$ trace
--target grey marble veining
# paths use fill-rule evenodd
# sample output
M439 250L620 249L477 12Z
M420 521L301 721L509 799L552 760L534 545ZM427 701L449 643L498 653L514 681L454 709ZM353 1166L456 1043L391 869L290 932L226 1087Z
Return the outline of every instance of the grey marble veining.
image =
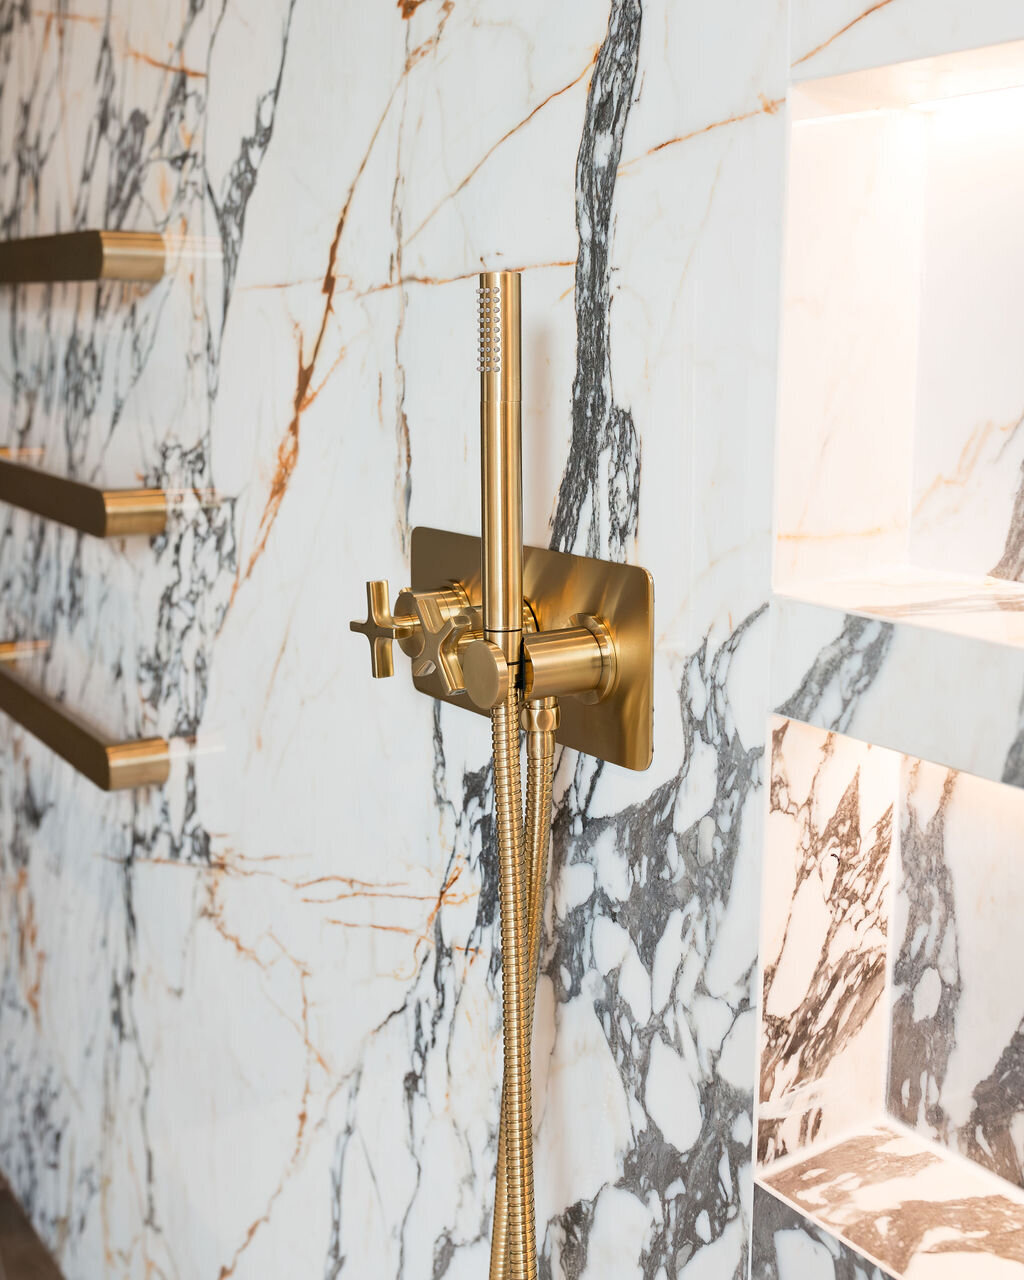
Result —
M621 560L635 535L638 519L641 444L631 411L615 402L610 359L611 239L615 183L638 67L642 18L641 0L612 0L607 37L600 48L590 85L576 171L576 223L579 240L575 284L577 366L572 399L573 425L568 464L561 482L551 529L552 548Z
M777 722L772 734L772 770L767 837L763 973L758 1146L758 1160L764 1165L869 1118L881 1103L882 1079L875 1065L886 1047L884 1039L895 762L887 753L870 753L834 735L817 733L793 722Z
M944 1260L966 1273L981 1275L1014 1274L1024 1263L1019 1225L1021 1212L1020 1198L1001 1193L991 1180L979 1174L965 1176L932 1149L900 1133L880 1127L840 1142L765 1178L768 1186L800 1209L812 1213L819 1223L896 1277L952 1274ZM885 1203L885 1214L878 1213L879 1203Z
M1020 1130L1024 1111L1024 1052L1020 1024L1022 1010L1004 976L1020 965L1015 921L1020 898L1013 860L1018 846L1022 810L1019 794L920 762L908 762L904 777L897 891L888 1108L893 1115L1019 1186L1024 1184Z
M893 1280L890 1276L817 1224L760 1185L755 1187L751 1280Z
M666 558L658 607L671 620L697 567L675 576L679 490L724 485L750 525L749 548L702 574L700 600L686 609L686 643L658 638L660 754L650 776L633 778L566 751L560 760L537 1030L538 1213L543 1276L744 1275L749 1255L756 905L763 769L767 650L767 492L762 477L734 475L711 450L679 448L691 411L662 377L682 358L698 391L740 359L762 370L730 452L762 438L775 395L758 316L773 311L775 268L732 291L719 246L752 254L778 210L754 183L747 157L782 155L782 125L756 104L780 100L783 16L768 17L749 56L730 61L723 84L754 111L740 116L674 82L665 51L693 39L674 12L636 0L516 13L434 0L370 12L280 0L254 21L231 3L145 18L126 5L46 16L12 6L0 26L0 133L0 201L6 235L104 223L200 238L202 258L181 241L166 279L150 290L89 285L9 292L3 345L10 443L45 448L45 466L97 483L162 485L189 495L159 540L100 546L8 511L0 519L6 628L53 638L35 676L48 689L118 733L155 732L210 744L159 793L99 798L42 749L7 730L0 796L1 1164L68 1274L193 1275L345 1274L460 1280L485 1266L496 1143L500 1032L491 774L478 724L393 688L372 690L344 620L360 606L359 579L400 568L413 522L472 523L472 388L449 376L480 265L526 266L527 324L558 317L539 393L552 462L533 482L553 502L541 524L551 545L618 559ZM666 245L684 288L716 296L730 340L705 337L644 255ZM377 861L364 857L370 795L388 810ZM644 183L670 194L659 230L633 201ZM719 212L707 226L692 192L714 190ZM515 224L506 221L509 174L518 178ZM686 145L690 111L710 141ZM440 439L454 441L447 474L438 466ZM623 328L624 302L650 311ZM659 350L677 315L688 325Z
M893 625L850 614L843 618L839 634L816 654L801 680L798 688L777 707L778 714L840 732L848 729L859 699L877 678L892 642Z

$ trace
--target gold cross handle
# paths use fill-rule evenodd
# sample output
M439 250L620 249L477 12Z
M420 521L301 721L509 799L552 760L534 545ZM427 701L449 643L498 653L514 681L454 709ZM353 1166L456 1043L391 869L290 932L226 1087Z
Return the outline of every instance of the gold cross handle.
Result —
M418 619L404 616L394 617L391 612L388 580L374 580L366 583L367 603L367 617L365 621L354 620L350 622L350 630L363 634L370 645L371 666L373 678L391 677L394 672L392 641L410 638L419 625Z

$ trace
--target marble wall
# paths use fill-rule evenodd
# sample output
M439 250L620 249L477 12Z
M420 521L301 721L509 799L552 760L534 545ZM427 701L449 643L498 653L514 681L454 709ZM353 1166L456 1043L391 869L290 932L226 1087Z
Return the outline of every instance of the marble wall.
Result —
M751 1280L893 1280L890 1276L818 1224L759 1185L755 1190Z
M1013 301L1024 279L1011 211L1020 204L1016 158L1024 141L1024 46L1018 40L983 53L948 54L905 67L853 73L793 89L791 135L778 439L777 534L776 586L783 591L815 595L849 580L853 607L866 603L866 584L890 583L899 600L915 585L928 584L925 604L949 578L1020 580L1024 383L1013 355L1022 337ZM1020 608L1019 590L1008 597Z
M99 545L4 510L2 631L52 642L34 679L117 735L159 731L195 748L163 791L102 797L10 724L2 727L0 910L0 1163L68 1277L479 1276L487 1256L499 1068L495 888L486 725L415 696L406 678L371 684L362 642L346 631L370 576L401 586L415 523L476 530L475 274L483 267L523 266L527 539L646 565L657 579L657 751L651 772L633 776L568 752L561 755L536 1041L538 1211L542 1276L740 1276L748 1268L756 939L767 686L770 490L786 77L785 8L595 0L573 6L425 0L371 6L295 0L160 7L80 0L49 10L0 7L0 207L6 237L97 224L187 235L166 279L148 291L108 284L13 289L4 296L2 355L7 445L44 449L47 468L105 485L158 484L196 494L155 542Z
M764 1165L871 1120L882 1106L885 1088L884 1067L888 1049L887 990L893 835L899 756L791 721L776 721L772 732L769 812L766 827L762 920L762 980L758 1160Z
M878 957L899 938L896 1012L928 1061L871 1077L878 1099L959 1152L980 1141L1001 1173L1022 1156L1011 1059L1018 1028L1002 1018L977 1056L934 1048L940 1033L986 1016L980 962L962 942L949 968L947 922L973 890L969 864L936 834L971 788L950 767L998 778L1020 754L1018 596L924 590L923 611L942 614L925 661L901 624L922 604L898 582L886 596L771 600L775 435L789 95L816 78L1024 38L1024 20L1012 0L757 0L584 0L572 6L487 0L264 0L196 0L177 6L66 0L51 9L0 0L0 217L5 238L95 225L166 232L175 245L167 278L151 288L91 284L9 289L0 300L1 445L41 451L46 468L102 485L161 484L177 496L165 536L102 545L5 508L0 514L0 638L47 639L32 678L119 737L159 731L177 744L166 788L105 797L9 723L0 732L0 1165L68 1277L259 1278L275 1275L470 1280L486 1268L500 1068L496 884L486 723L415 695L406 677L371 683L362 642L347 632L371 576L403 586L415 524L477 531L475 276L482 268L523 267L526 540L645 565L656 577L656 749L651 771L633 775L565 750L560 757L534 1050L540 1280L705 1280L805 1276L879 1280L838 1226L810 1223L792 1188L753 1189L759 998L771 1018L762 1065L761 1155L783 1155L851 1120L821 1100L843 1069L833 1043L840 1023L885 1056ZM999 502L974 492L997 552L1012 554L1019 456L997 469ZM854 994L829 1005L829 966L840 966ZM993 860L1012 839L1012 816L992 820ZM766 871L764 972L757 972L762 860ZM980 1138L970 1107L995 1099ZM1005 246L1016 224L1012 207L996 220ZM944 726L963 704L962 731L952 745ZM939 519L935 560L956 535ZM902 766L886 747L937 762ZM876 742L869 759L837 735Z
M1021 886L1016 866L1024 823L1024 794L920 761L904 764L903 805L894 914L893 1005L887 1098L890 1112L926 1136L947 1145L1016 1184L1024 1186L1024 1037L1021 1002L1006 990L1006 974L1020 971Z
M772 1192L764 1190L767 1225L758 1229L757 1257L766 1257L769 1268L781 1245L776 1231L767 1239L777 1217L786 1225L785 1206L814 1220L802 1226L798 1244L808 1254L806 1239L843 1238L847 1247L837 1249L836 1274L856 1260L847 1253L851 1246L862 1272L870 1276L875 1265L886 1275L917 1280L946 1280L965 1275L994 1280L1019 1276L1024 1268L1024 1249L1020 1229L1022 1204L1020 1196L1007 1194L995 1179L957 1167L920 1141L890 1125L870 1128L768 1176L770 1187L781 1198L784 1209L774 1207Z
M835 1267L837 1277L849 1265L877 1264L898 1277L945 1276L957 1257L976 1274L1020 1274L1024 1263L1016 1244L1024 1211L1020 1194L1023 1091L1020 993L1006 975L1019 971L1020 878L1016 864L1024 815L1024 792L793 720L775 720L763 887L761 1049L753 1276L783 1277L788 1266Z

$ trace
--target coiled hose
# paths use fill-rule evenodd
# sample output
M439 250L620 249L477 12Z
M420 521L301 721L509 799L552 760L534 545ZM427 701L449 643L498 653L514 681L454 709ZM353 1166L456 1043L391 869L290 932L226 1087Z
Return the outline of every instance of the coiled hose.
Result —
M489 1280L536 1280L536 1252L533 1191L531 1049L537 974L551 828L552 783L558 710L555 698L539 700L527 706L527 780L525 848L521 840L517 858L507 857L502 837L503 796L519 792L518 716L509 724L514 694L492 713L501 884L505 1058ZM522 968L518 986L525 989L523 1025L513 1033L514 1050L510 1050L509 1019L510 954L506 941L506 918L522 930L514 954ZM506 865L517 863L520 888L516 906L510 894L506 917ZM499 782L499 772L507 766L515 776ZM525 1097L526 1110L516 1109ZM513 999L514 1008L520 997L518 989ZM514 812L521 812L516 799Z

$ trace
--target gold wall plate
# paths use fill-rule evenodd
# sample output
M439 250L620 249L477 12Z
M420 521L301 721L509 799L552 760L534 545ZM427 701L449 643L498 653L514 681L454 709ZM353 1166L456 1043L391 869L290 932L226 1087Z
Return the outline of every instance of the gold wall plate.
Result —
M571 627L575 615L588 614L601 618L611 630L617 651L617 673L614 686L601 702L587 704L572 696L560 699L561 723L556 736L559 743L633 770L648 769L653 757L653 584L651 575L643 568L534 547L524 547L523 591L535 614L539 631ZM480 606L482 594L480 538L420 526L412 532L411 557L412 590L436 590L455 580L463 585L473 606ZM423 693L477 712L465 693L445 696L435 676L413 677L416 688Z

